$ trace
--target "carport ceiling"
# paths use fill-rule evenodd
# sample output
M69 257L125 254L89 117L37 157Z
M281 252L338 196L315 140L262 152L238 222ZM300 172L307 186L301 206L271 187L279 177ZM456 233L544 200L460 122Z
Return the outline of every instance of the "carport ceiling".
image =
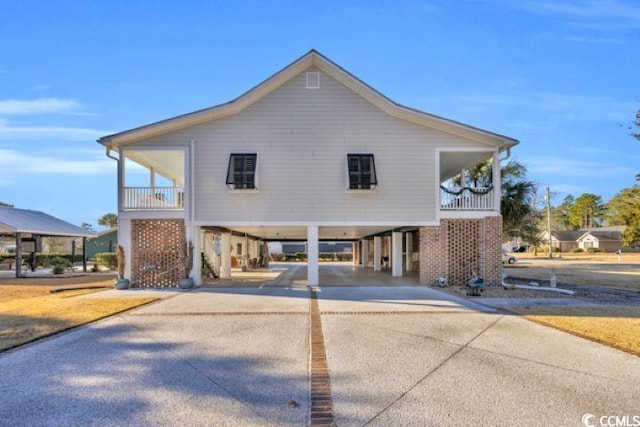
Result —
M284 226L280 227L270 226L223 227L242 234L245 233L266 240L299 240L303 241L307 239L307 226ZM388 226L319 226L319 240L357 240L361 238L389 231L393 229Z

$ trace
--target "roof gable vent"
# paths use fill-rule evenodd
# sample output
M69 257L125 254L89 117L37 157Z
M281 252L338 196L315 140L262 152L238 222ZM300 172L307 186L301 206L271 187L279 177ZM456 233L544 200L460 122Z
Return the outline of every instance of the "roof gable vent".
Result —
M306 75L306 88L309 89L319 89L320 87L320 73L318 72L307 72Z

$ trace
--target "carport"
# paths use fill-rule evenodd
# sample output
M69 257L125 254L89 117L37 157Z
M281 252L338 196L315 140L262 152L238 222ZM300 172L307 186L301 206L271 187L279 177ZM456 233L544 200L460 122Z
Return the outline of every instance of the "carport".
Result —
M62 237L81 237L83 240L83 271L86 272L86 239L96 234L86 230L43 212L9 207L0 207L0 235L14 236L16 244L16 278L22 277L23 247L27 246L31 249L29 252L34 253L39 252L41 238L53 236Z
M231 278L231 251L235 250L231 242L232 236L245 237L247 247L251 247L250 242L255 242L256 249L254 253L258 256L265 254L266 243L272 241L286 242L291 241L307 243L307 283L312 286L320 284L319 242L323 241L338 242L351 242L353 246L353 265L365 268L372 268L374 272L382 272L384 265L388 266L393 277L402 277L403 273L415 270L414 263L417 259L418 250L416 234L417 226L400 226L396 224L364 225L260 225L252 226L229 224L200 226L200 232L196 232L205 256L212 245L211 240L207 235L214 233L220 236L220 257L214 257L214 264L220 273L221 278ZM200 271L200 266L195 264L195 272ZM196 257L196 263L203 260Z

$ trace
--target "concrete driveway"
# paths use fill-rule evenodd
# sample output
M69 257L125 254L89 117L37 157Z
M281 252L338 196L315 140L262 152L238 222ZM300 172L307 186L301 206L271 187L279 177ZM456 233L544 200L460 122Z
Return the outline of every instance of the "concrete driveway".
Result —
M17 350L0 355L0 425L290 425L326 424L328 407L336 425L581 425L582 415L640 415L640 358L429 289L416 286L380 287L327 287L314 291L319 317L310 316L310 291L304 287L204 289L186 293L170 293L166 300ZM313 387L320 383L309 355L317 355L320 344L326 361L330 399L314 397ZM93 297L107 297L134 291L106 291ZM319 329L313 329L313 322L322 322Z

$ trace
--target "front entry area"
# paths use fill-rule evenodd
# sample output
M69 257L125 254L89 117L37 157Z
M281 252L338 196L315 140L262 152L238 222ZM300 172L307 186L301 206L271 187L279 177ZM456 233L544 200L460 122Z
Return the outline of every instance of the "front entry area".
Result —
M261 226L206 225L196 227L194 246L197 250L194 265L195 272L201 272L200 282L205 285L254 284L260 282L279 287L283 284L318 286L343 286L348 282L372 285L388 285L388 277L401 278L408 274L416 283L419 259L419 243L417 226L366 225L358 226L327 226L317 225L295 226ZM277 258L269 249L269 242L299 242L304 251L301 262L275 264L283 259L282 254ZM350 246L349 263L329 261L325 253L320 252L321 242L348 242Z

